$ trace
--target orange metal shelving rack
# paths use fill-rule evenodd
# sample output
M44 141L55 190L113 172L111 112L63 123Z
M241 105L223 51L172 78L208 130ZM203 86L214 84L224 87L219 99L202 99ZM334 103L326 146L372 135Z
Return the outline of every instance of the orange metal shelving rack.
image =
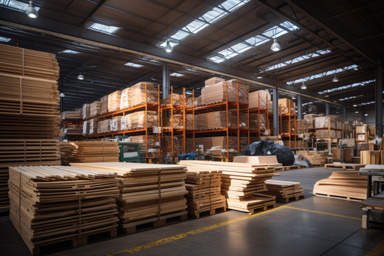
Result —
M279 128L280 132L279 133L282 139L287 137L289 142L288 147L292 148L291 147L292 143L291 145L292 137L294 141L294 148L296 148L296 136L297 138L296 129L296 113L291 113L291 103L289 100L289 106L288 104L289 109L288 110L288 114L282 114L281 108L281 104L279 104L279 111L280 123ZM282 129L283 129L282 124L283 126L283 119L288 119L289 132L283 134ZM292 125L294 127L291 127L291 123ZM292 128L293 130L295 132L292 132ZM290 121L292 120L293 122Z

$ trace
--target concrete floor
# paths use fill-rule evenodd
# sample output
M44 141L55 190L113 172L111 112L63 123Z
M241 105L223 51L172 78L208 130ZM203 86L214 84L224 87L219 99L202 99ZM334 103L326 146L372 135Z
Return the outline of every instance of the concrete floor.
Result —
M282 255L286 256L313 255L339 256L346 255L350 256L365 255L384 255L384 234L383 230L373 229L365 230L361 229L361 220L360 203L356 202L335 199L316 197L312 195L313 186L316 181L329 176L333 170L321 168L312 168L281 172L279 177L273 179L292 181L300 181L305 191L305 199L286 204L278 203L278 208L252 216L241 212L231 211L199 219L194 219L179 223L145 231L130 235L120 235L115 239L108 239L104 236L90 239L89 244L79 248L71 248L70 243L65 243L46 247L41 249L42 255L57 255L61 256L70 255L127 255L133 253L140 255L182 255L187 256L200 255ZM9 216L0 216L0 255L28 255L29 252L9 220Z

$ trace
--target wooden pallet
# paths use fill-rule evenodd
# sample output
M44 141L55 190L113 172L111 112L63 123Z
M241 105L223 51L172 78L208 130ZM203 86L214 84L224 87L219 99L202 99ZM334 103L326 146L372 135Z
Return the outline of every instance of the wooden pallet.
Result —
M269 208L274 208L276 207L276 203L274 202L268 202L270 203L265 203L257 205L252 206L252 207L245 210L241 208L231 207L232 210L243 211L243 212L247 212L252 215L256 212L254 211L262 210L260 211L265 211Z
M295 194L288 196L284 198L276 197L276 201L288 203L290 200L297 201L301 199L304 199L305 197L304 193L299 193L301 194Z
M163 216L151 218L143 220L127 223L123 223L125 224L120 223L119 226L120 231L124 233L125 234L130 234L145 230L149 228L155 228L159 227L176 222L181 221L187 220L188 216L188 212L187 211L183 211L181 212L169 214Z
M363 168L366 166L363 164L354 164L347 163L343 164L325 164L324 167L328 169L335 169L352 170L360 170L358 169Z
M329 198L333 198L335 199L346 200L360 202L365 199L362 199L348 196L338 195L326 194L318 193L314 193L315 196Z
M189 212L189 216L194 217L192 218L199 219L200 217L200 215L206 215L211 216L219 213L226 212L227 209L226 206L222 206L224 207L221 207L204 211L196 212Z

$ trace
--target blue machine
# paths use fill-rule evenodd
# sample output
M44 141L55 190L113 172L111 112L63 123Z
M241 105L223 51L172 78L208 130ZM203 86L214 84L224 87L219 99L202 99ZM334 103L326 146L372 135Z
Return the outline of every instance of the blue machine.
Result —
M195 153L190 153L186 154L180 154L179 156L179 160L195 160L196 158L196 157Z

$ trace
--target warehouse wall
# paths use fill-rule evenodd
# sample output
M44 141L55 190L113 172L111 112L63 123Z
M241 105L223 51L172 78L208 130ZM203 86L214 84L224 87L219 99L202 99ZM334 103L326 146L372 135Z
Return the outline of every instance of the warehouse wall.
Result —
M359 113L356 114L355 112L348 112L347 115L347 120L349 121L358 120L362 120L363 122L363 115L361 111L359 109ZM367 111L368 116L366 117L365 118L365 123L367 123L369 125L375 125L375 110L369 110L371 111ZM383 121L384 119L384 105L383 107Z

